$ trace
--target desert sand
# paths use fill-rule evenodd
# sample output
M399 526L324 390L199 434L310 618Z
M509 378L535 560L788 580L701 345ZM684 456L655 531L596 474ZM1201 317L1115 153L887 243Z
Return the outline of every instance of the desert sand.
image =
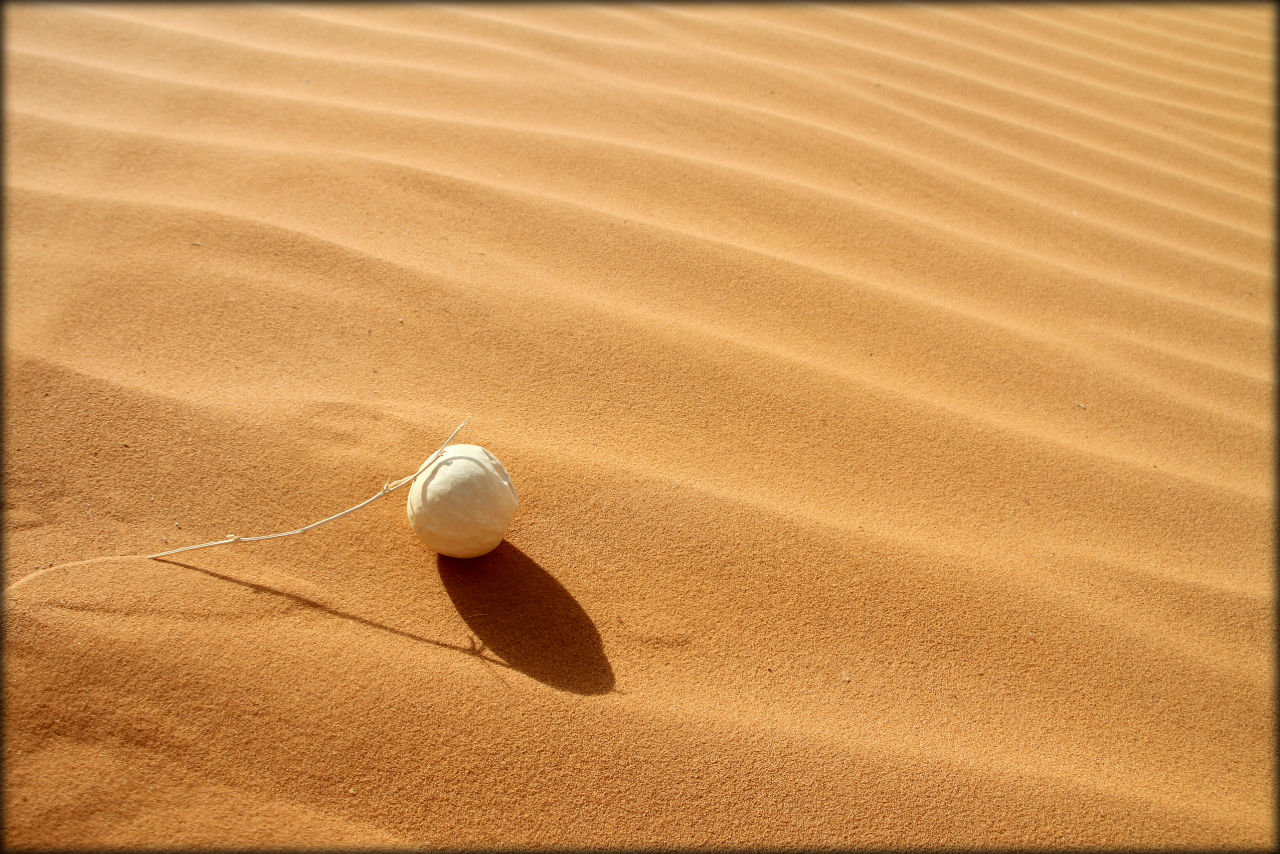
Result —
M1273 846L1276 842L1274 499L1274 10L1270 5L850 5L5 6L4 844L29 848L125 846ZM147 559L176 546L290 530L351 506L413 470L469 415L457 441L488 447L509 469L522 503L502 545L477 560L440 559L413 537L401 492L303 536Z

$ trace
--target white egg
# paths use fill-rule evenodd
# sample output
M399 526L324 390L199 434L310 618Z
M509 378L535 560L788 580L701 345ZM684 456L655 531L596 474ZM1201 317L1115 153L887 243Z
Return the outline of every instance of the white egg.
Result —
M518 496L505 467L490 451L476 444L449 445L431 464L415 477L409 488L407 506L409 520L417 536L432 550L448 556L463 558L477 557L492 550L501 542L518 506Z

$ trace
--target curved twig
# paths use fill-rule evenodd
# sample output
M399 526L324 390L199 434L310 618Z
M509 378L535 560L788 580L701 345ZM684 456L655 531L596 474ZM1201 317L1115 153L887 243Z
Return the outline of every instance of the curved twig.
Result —
M453 432L440 448L431 455L413 474L396 481L385 483L382 491L357 505L331 516L298 529L290 531L253 537L242 537L234 535L225 539L170 550L146 556L150 559L156 559L171 555L194 550L229 544L260 541L302 534L322 525L340 518L362 508L410 483L428 467L445 449L453 439L470 420L469 415Z

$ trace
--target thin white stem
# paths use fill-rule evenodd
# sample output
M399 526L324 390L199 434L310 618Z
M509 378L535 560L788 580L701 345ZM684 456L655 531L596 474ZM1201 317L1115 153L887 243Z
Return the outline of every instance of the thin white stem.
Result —
M184 552L228 544L260 541L303 534L317 527L345 516L362 508L410 483L428 467L445 449L454 438L470 420L469 415L453 432L440 448L436 451L412 474L399 480L385 484L382 491L357 505L331 516L296 530L253 537L232 536L222 540L179 548L147 556L150 560Z

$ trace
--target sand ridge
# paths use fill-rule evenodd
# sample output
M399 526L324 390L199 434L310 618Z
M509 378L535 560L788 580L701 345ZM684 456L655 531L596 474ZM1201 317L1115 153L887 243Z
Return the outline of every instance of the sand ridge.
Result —
M250 7L10 4L6 18L5 843L27 847L118 845L1274 846L1274 10L1266 5L1028 6L515 5ZM163 548L295 528L357 503L411 470L468 414L463 440L489 447L511 472L522 502L505 544L474 562L437 558L413 539L399 495L302 537L145 560Z

